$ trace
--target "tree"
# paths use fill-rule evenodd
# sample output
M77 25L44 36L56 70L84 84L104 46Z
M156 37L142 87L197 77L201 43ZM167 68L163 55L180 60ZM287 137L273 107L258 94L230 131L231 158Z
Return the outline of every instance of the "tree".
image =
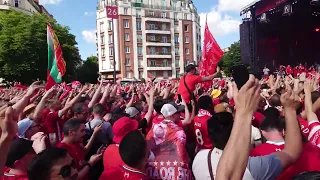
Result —
M0 77L10 81L19 81L27 84L37 79L46 80L47 60L48 62L47 53L47 23L50 22L58 38L63 50L63 55L67 65L67 69L64 78L65 81L69 81L75 78L75 68L81 61L78 48L76 47L77 43L74 35L70 34L69 27L58 24L55 19L50 18L43 14L34 14L30 16L17 11L0 11Z
M77 78L82 84L87 83L93 83L93 84L97 83L97 78L99 77L98 73L99 69L98 62L98 57L94 56L89 56L85 62L78 68L77 73Z
M229 51L225 53L220 62L219 65L223 70L225 73L229 75L230 73L230 68L234 66L242 64L241 63L241 58L240 45L240 41L233 43L230 47Z

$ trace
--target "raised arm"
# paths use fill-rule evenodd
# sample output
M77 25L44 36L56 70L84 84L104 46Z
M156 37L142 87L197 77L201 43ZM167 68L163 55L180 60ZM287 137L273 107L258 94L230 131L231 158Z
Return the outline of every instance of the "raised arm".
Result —
M152 114L153 114L154 109L153 105L154 101L154 95L155 91L154 87L151 87L149 91L149 96L150 96L149 98L148 111L146 115L145 114L145 118L149 124L149 122L150 122Z
M110 95L110 84L106 84L108 85L106 86L102 97L99 103L101 104L105 104L106 102L107 97Z
M59 111L59 116L61 117L67 113L70 108L72 108L72 107L80 98L83 93L86 92L87 88L85 87L82 88L82 89L70 102L66 103L66 104L63 109Z
M96 103L98 100L101 94L102 85L103 81L101 81L99 86L96 90L94 94L92 99L88 105L88 108L92 108Z
M218 77L218 76L220 72L220 68L221 67L217 66L216 71L215 73L211 75L206 77L202 77L202 81L205 82L203 81L208 81L212 80L217 77Z
M45 105L47 100L50 95L54 90L54 88L49 89L46 93L45 93L40 102L36 107L32 117L34 121L36 121L40 120L42 113L43 109L44 111Z
M217 172L217 179L221 180L238 179L242 179L244 173L248 162L249 152L250 152L251 126L252 118L254 113L257 109L259 104L260 96L260 87L259 82L252 74L247 82L238 92L237 86L233 83L234 91L234 98L236 110L235 118L231 134L218 165Z
M294 163L299 157L301 153L302 149L302 143L301 130L297 119L296 110L298 108L299 104L300 103L299 98L296 94L291 91L288 91L288 92L282 95L281 98L281 102L284 107L284 113L286 125L286 135L285 139L286 141L284 150L276 153L274 154L280 159L282 166L282 168L285 169L290 165Z

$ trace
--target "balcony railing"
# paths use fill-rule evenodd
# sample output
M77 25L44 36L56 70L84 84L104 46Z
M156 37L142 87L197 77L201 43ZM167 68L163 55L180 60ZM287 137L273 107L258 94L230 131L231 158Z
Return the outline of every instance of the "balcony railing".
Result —
M171 41L167 40L168 41L164 41L161 39L153 39L149 38L148 37L147 42L152 42L165 43L171 43Z
M172 67L168 65L170 64L148 64L148 67Z
M166 28L165 30L165 28L157 27L153 28L147 27L146 30L152 30L165 31L169 31L171 30Z
M168 52L158 52L152 53L154 52L149 52L148 55L172 55Z
M159 18L166 19L170 19L170 18L166 16L164 18L162 15L154 14L146 14L145 17L150 18Z

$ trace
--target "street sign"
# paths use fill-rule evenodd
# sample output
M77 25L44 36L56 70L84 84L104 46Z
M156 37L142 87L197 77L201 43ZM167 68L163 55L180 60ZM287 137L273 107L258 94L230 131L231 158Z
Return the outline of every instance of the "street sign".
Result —
M108 18L117 19L118 19L118 7L116 6L106 6L106 10L107 16Z

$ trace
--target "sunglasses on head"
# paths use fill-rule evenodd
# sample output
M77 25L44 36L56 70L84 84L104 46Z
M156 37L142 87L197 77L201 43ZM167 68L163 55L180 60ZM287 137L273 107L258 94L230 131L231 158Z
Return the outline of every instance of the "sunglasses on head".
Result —
M60 175L64 178L67 178L72 180L76 180L78 175L76 174L75 173L72 177L71 175L72 171L72 167L73 169L76 165L75 159L74 161L73 159L70 165L66 165L62 167L61 167L59 175Z

